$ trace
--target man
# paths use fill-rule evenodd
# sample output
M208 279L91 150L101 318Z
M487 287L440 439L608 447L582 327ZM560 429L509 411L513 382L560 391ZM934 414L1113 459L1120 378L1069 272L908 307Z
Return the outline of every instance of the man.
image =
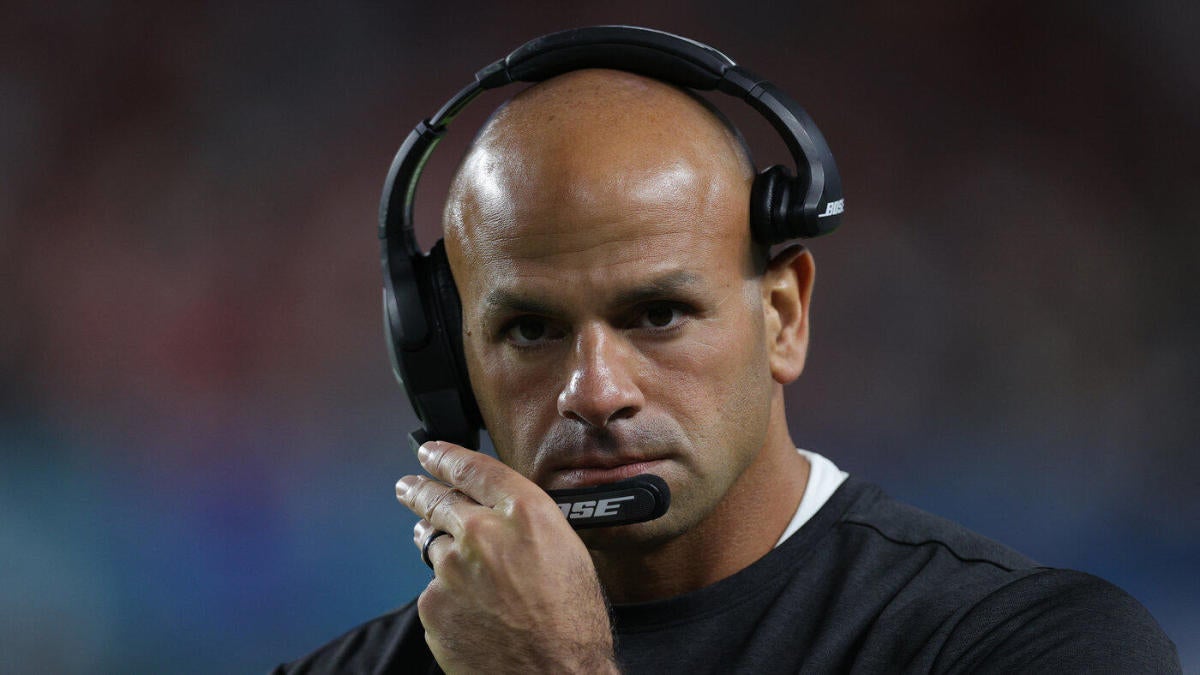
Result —
M1117 588L1082 573L1047 569L955 525L889 500L875 487L849 479L824 457L797 451L786 424L783 386L800 377L806 358L814 267L811 254L796 246L771 256L751 239L747 211L754 171L735 134L705 107L679 89L629 73L584 69L562 75L522 92L492 117L468 153L453 182L444 217L447 253L462 301L463 343L472 386L500 461L442 441L425 443L418 456L431 477L405 476L396 486L398 499L421 518L413 533L436 575L416 602L365 625L290 667L297 672L723 672L1179 671L1173 646L1144 608ZM645 472L665 478L674 497L668 514L650 522L575 532L544 490L604 484Z

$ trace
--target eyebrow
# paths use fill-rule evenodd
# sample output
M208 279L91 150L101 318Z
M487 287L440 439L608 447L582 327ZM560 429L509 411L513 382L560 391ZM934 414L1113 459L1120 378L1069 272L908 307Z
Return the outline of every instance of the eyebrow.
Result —
M621 290L615 295L611 304L617 307L629 306L675 294L698 286L701 282L699 275L687 270L677 270L646 281L630 288ZM552 315L556 313L556 307L549 303L523 295L510 289L497 287L489 291L484 298L484 316L492 316L498 313L507 312Z
M628 306L678 293L700 284L700 276L688 270L676 270L629 289L620 291L615 297L614 304L618 306Z

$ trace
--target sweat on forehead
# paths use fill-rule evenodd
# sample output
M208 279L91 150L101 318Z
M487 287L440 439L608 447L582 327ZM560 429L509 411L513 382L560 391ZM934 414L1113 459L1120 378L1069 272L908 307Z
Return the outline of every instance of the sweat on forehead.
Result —
M665 83L624 72L608 70L586 70L567 73L526 89L500 108L484 126L456 172L443 214L446 237L451 253L478 237L492 238L519 235L513 229L555 226L544 221L546 213L556 207L594 214L597 225L605 222L610 209L644 208L651 219L656 208L671 208L672 202L684 198L714 203L735 199L745 206L753 170L742 145L724 121L685 91Z

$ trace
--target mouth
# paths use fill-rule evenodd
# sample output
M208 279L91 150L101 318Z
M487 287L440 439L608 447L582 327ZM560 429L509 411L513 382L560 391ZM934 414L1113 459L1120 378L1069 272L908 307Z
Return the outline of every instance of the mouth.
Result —
M545 489L560 489L586 487L616 482L647 473L658 473L657 469L666 463L665 459L645 459L610 457L605 457L592 460L580 460L551 471L544 485Z

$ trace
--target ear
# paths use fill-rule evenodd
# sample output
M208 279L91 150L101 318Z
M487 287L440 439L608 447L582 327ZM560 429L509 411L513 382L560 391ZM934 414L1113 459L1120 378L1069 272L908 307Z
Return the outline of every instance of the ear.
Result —
M770 367L773 378L781 384L788 384L799 377L804 367L809 341L809 307L815 276L815 264L810 253L802 245L794 245L774 256L763 276L762 289L765 320L765 334Z

